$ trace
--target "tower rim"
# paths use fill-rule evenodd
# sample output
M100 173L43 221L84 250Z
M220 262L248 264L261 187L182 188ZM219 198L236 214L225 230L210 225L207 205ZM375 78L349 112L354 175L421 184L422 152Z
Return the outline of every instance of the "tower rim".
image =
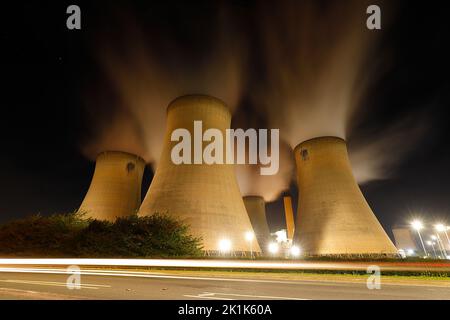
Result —
M294 153L303 145L309 142L318 140L327 139L334 139L346 143L348 142L344 139L340 137L336 136L319 136L321 137L316 137L305 140L296 145L294 149Z
M146 163L146 162L144 158L140 156L139 155L124 151L114 150L108 150L100 152L97 155L96 160L96 162L98 158L103 155L110 154L120 154L128 156L136 159L144 164L145 167Z
M254 199L263 200L265 203L265 200L263 196L257 195L246 195L241 198L246 199Z
M227 105L224 101L218 98L209 95L203 94L185 94L187 95L183 95L176 98L170 102L166 109L166 114L169 114L170 111L175 108L184 106L183 104L179 104L180 100L185 101L196 100L201 99L208 100L215 103L218 107L219 106L226 111L229 115L230 116L232 115L231 111Z

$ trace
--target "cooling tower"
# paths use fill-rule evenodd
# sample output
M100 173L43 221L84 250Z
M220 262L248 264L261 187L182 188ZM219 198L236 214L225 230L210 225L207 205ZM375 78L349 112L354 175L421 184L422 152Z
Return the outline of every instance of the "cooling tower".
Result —
M288 239L293 240L295 228L293 211L292 204L292 198L289 196L285 196L284 198L283 196L283 200L285 212L287 236Z
M145 166L145 161L138 156L123 152L109 151L98 154L93 178L88 191L79 209L79 212L85 212L88 217L104 220L114 221L115 218L130 215L136 213L139 208L141 201L141 188L142 178Z
M305 141L294 149L297 167L297 175L299 191L299 202L295 235L295 239L305 253L311 255L397 255L397 250L383 229L366 201L355 180L352 171L347 152L346 142L342 139L334 137L321 137Z
M245 196L243 199L249 217L258 243L263 251L266 249L270 240L270 232L267 221L266 215L265 202L263 197L259 196Z
M396 248L406 250L411 249L416 251L418 250L416 242L410 228L408 227L396 227L392 229L392 230L394 237Z
M202 121L203 131L212 128L219 129L225 138L225 130L229 128L231 120L231 114L227 107L219 100L211 97L199 95L192 95L178 98L171 103L167 110L167 129L161 158L148 192L139 211L140 215L150 215L156 213L166 213L188 224L192 235L203 238L203 249L209 253L217 253L220 249L219 242L224 239L231 241L231 251L236 252L250 252L250 244L245 241L245 233L253 230L241 196L234 170L233 165L221 164L173 164L171 157L171 149L180 142L171 142L171 134L175 129L183 128L188 130L194 141L194 121ZM252 246L254 252L261 252L255 240ZM203 148L210 143L203 142ZM195 144L192 142L192 152Z

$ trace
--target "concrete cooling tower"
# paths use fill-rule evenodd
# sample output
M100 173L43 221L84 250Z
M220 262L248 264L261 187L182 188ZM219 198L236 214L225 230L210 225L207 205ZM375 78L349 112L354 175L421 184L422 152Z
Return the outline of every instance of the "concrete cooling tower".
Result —
M263 197L259 196L245 196L243 199L248 214L257 240L263 252L266 251L268 245L270 241L270 232L267 221L266 215L265 202Z
M85 212L87 216L95 219L112 221L119 217L130 215L136 213L139 208L141 201L141 187L143 174L145 166L145 161L138 156L123 152L109 151L98 154L93 178L88 191L78 211Z
M156 213L166 213L188 224L192 235L202 238L203 249L209 254L216 254L225 248L233 252L250 252L250 245L245 239L245 233L253 230L242 199L235 174L233 165L221 164L173 164L171 157L171 149L180 142L171 142L171 134L175 129L183 128L189 131L191 135L191 150L194 151L194 121L202 121L203 131L212 128L219 129L225 139L225 131L230 127L231 117L230 112L223 102L215 98L199 95L192 95L178 98L171 103L167 110L167 129L161 158L148 192L139 211L139 215L150 215ZM254 252L261 252L255 240L252 246ZM203 142L202 149L211 142Z
M342 139L334 137L321 137L306 141L298 145L294 150L296 159L299 194L299 200L295 234L295 242L300 245L305 254L314 255L397 255L397 250L383 229L366 201L355 180L352 171L347 152L346 142Z
M415 239L415 238L410 227L394 227L392 230L394 236L395 244L398 249L407 250L411 249L417 251L418 249Z

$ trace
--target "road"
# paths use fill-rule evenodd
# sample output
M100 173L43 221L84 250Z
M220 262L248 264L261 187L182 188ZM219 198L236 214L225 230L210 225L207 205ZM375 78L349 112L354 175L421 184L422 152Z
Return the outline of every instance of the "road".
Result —
M389 282L381 284L381 290L369 290L366 285L366 281L359 281L340 279L336 281L324 278L300 280L297 276L289 280L289 275L284 275L282 280L270 275L262 275L258 276L235 273L231 275L209 273L205 271L200 272L164 271L135 271L114 269L82 269L80 276L80 289L68 289L66 282L69 276L64 268L58 267L32 268L28 267L11 267L2 269L0 273L0 299L146 299L173 299L180 300L184 299L207 300L261 300L280 299L299 300L322 299L381 299L385 300L404 299L443 299L450 300L450 285L448 281L420 282L408 281L404 283Z

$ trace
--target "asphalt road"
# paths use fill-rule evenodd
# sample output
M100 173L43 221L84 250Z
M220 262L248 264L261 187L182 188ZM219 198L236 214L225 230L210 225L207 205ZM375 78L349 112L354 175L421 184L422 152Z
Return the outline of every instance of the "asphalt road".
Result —
M449 285L405 284L382 284L380 290L369 290L364 282L317 280L279 280L270 277L266 279L246 277L209 276L205 273L197 275L179 273L175 274L168 272L136 272L115 270L89 271L82 271L79 289L68 289L67 284L68 275L64 269L48 268L35 271L22 269L0 272L0 299L155 299L171 299L182 300L186 299L207 300L259 300L282 299L299 300L322 299L381 299L385 300L402 299L450 299L450 289Z

